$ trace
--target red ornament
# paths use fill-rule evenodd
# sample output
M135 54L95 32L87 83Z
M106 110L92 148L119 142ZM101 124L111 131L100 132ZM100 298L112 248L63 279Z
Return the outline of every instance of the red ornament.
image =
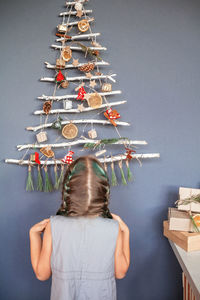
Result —
M68 164L71 164L73 160L72 155L75 153L73 151L69 151L67 155L65 155L63 159L61 161Z
M41 164L40 160L39 159L39 153L37 152L35 152L35 162L39 164Z
M86 93L85 89L83 88L85 87L83 87L79 88L79 90L78 95L76 99L79 100L84 100L84 96Z
M109 119L113 119L111 120L116 119L120 118L120 114L115 110L112 110L112 108L108 108L106 111L107 115L108 113Z
M60 69L57 75L55 80L57 81L55 82L61 82L66 79L65 78L65 77L62 73Z
M136 153L136 151L130 148L125 147L126 151L126 156L128 160L131 160L133 158L131 154L132 152Z

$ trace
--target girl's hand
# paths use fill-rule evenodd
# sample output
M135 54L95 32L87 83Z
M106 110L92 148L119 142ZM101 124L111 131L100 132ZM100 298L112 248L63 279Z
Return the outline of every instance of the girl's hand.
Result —
M30 228L29 232L30 234L33 233L37 233L41 234L44 230L48 223L50 219L43 219L43 220L38 223L37 223Z
M113 217L113 219L117 220L119 223L120 228L122 232L127 231L129 231L129 229L127 225L125 223L118 215L111 213L111 214Z

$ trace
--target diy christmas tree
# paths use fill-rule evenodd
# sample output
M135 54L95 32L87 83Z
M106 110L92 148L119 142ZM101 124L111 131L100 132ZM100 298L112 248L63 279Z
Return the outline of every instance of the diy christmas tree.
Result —
M66 11L59 14L62 19L62 23L57 26L56 40L59 44L51 45L57 52L56 64L51 64L45 61L46 68L52 70L52 77L43 77L40 81L53 83L54 87L52 95L43 95L38 97L42 104L42 109L34 112L35 115L40 116L40 125L25 128L36 133L35 143L31 144L17 145L19 151L26 150L21 159L6 159L6 163L11 163L28 166L28 174L26 186L26 191L36 190L49 192L60 187L63 177L65 167L80 155L93 154L103 163L106 170L109 163L111 167L111 183L114 187L119 181L125 184L133 179L133 176L130 169L130 161L146 158L154 158L159 157L159 153L143 154L136 153L136 149L137 145L147 145L146 141L131 140L127 137L121 137L118 128L122 126L130 126L130 122L120 121L122 117L114 107L128 102L124 100L116 101L110 101L110 96L121 94L121 90L115 90L113 86L115 82L116 74L109 73L103 69L100 72L100 67L110 65L102 57L106 48L101 45L97 41L97 37L101 34L92 32L92 24L95 20L91 16L92 10L86 9L85 5L89 1L83 0L72 2L66 2ZM114 130L113 136L108 138L96 138L99 134L95 125L106 125L111 126ZM53 164L54 168L54 183L51 182L48 171ZM113 145L122 149L118 153L113 155L109 148ZM52 130L57 131L57 136L55 142L49 142ZM117 179L115 172L115 161L120 169L121 179ZM32 170L34 167L37 171L37 182L33 182ZM93 118L85 118L87 112L93 114ZM126 176L123 170L123 160L127 169ZM90 129L85 135L85 129L89 125ZM80 126L85 123L82 133ZM77 150L71 148L76 146L80 148ZM81 118L73 117L81 115ZM62 150L62 154L58 153ZM80 150L81 154L77 154Z

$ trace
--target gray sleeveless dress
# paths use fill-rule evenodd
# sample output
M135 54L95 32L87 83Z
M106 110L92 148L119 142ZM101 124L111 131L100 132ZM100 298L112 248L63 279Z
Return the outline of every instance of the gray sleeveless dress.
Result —
M105 218L101 216L95 217L83 217L85 216L68 217L57 215L55 216L50 216L51 229L52 235L52 247L51 264L52 274L51 295L50 300L116 300L117 296L116 283L114 271L114 254L116 246L119 224L117 220Z

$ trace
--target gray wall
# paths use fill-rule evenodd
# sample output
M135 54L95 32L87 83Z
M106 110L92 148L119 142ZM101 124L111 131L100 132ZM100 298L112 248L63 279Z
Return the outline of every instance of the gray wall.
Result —
M152 0L132 0L99 1L95 0L87 5L94 9L96 19L95 30L102 33L100 40L108 49L103 58L111 63L110 69L118 74L116 88L121 88L123 95L117 99L128 99L128 104L118 107L123 119L132 123L131 128L119 128L121 135L136 139L146 139L149 144L136 151L161 152L161 158L144 162L141 169L136 161L131 166L135 176L135 182L131 184L112 188L110 209L121 216L130 227L131 245L131 265L126 277L122 280L117 280L118 299L123 300L173 300L182 299L181 270L167 241L162 234L162 222L167 216L167 208L177 200L179 186L199 188L199 161L200 139L199 131L200 89L199 79L200 75L200 5L199 1L173 0L164 1ZM64 1L31 1L19 0L0 3L1 15L0 22L1 32L0 55L1 77L1 157L2 161L1 168L0 234L1 238L0 249L0 264L1 268L0 283L0 299L9 300L22 300L49 299L51 281L41 282L35 278L30 262L28 230L33 224L55 213L60 203L60 193L25 193L26 168L2 163L4 158L20 158L22 154L17 152L15 145L35 140L35 135L25 130L26 125L38 124L39 118L31 114L35 110L41 108L41 103L35 98L43 93L48 94L53 93L53 88L50 84L40 83L38 79L42 76L53 74L44 67L44 61L55 62L56 51L49 47L54 41L55 26L59 23L58 13L63 10ZM113 129L97 127L99 137L117 136Z

